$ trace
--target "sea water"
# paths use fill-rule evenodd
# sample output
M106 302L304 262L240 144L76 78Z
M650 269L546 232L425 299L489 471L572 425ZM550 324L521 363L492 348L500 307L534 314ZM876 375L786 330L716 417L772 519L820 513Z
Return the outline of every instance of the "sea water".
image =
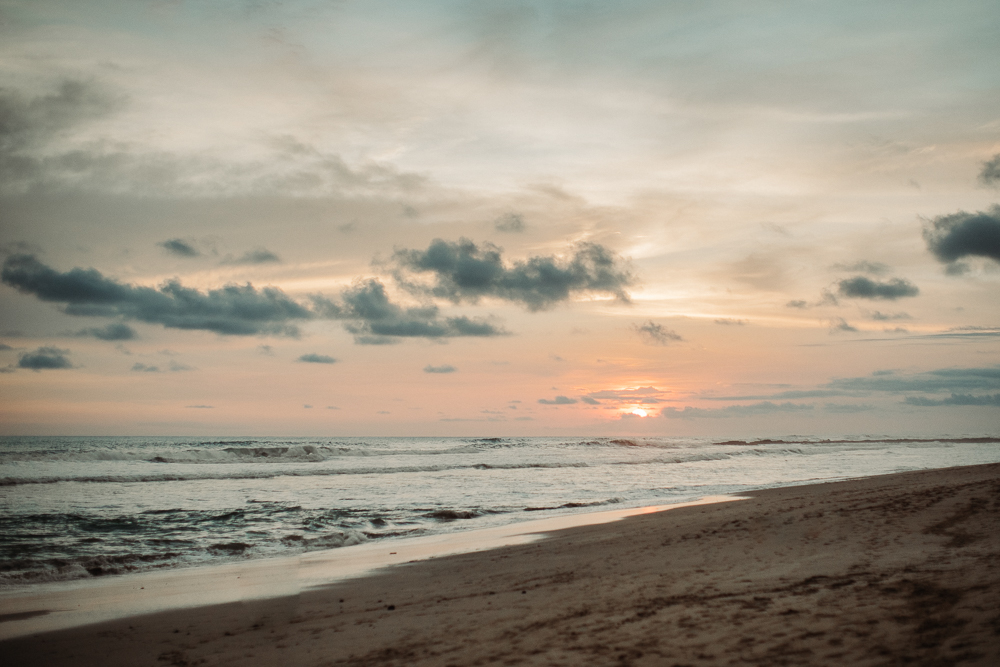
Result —
M490 527L563 514L673 503L758 489L922 469L1000 462L1000 437L896 439L875 436L828 439L791 436L772 440L738 441L703 438L270 438L110 437L0 437L0 587L19 588L42 582L107 577L122 573L292 555L383 540Z

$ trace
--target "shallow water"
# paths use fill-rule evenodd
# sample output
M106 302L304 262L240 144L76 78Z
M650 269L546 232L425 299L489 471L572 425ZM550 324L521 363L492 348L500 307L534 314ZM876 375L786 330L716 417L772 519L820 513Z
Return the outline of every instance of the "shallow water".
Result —
M705 438L576 439L570 438L155 438L41 437L0 439L0 582L9 587L49 581L103 577L120 573L290 555L405 536L431 535L593 510L668 504L752 489L914 470L1000 461L1000 438L910 440L857 437L834 440L793 436L767 441L722 441Z

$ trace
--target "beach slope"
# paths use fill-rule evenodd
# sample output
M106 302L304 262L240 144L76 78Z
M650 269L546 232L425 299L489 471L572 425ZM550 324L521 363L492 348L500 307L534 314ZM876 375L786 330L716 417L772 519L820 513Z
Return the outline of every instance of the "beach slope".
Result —
M487 664L550 665L1000 665L1000 463L884 476L755 492L747 500L684 508L561 531L540 542L419 562L294 596L162 613L6 641L0 644L2 663L13 665L464 665Z

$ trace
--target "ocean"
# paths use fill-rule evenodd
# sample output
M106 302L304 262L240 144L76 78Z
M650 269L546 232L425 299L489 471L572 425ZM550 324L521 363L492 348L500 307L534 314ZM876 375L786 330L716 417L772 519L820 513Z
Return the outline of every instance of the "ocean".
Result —
M791 436L766 440L731 440L686 437L614 438L311 438L77 437L0 437L0 588L11 590L47 582L114 576L125 573L300 554L383 540L489 527L564 514L675 503L749 490L933 468L1000 462L1000 437L909 439L862 436L835 439Z

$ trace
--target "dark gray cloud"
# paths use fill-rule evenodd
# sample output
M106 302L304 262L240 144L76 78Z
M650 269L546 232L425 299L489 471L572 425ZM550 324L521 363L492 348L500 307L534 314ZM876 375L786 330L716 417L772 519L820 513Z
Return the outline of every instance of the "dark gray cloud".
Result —
M455 303L464 301L475 302L484 297L497 298L521 304L531 311L545 310L566 301L578 293L609 294L626 303L629 298L626 288L633 284L634 278L622 258L601 245L589 243L579 244L571 257L563 258L539 256L505 265L502 256L502 249L488 242L480 245L462 237L457 243L435 239L426 250L397 250L392 257L398 268L396 278L413 290L448 299ZM405 272L431 273L436 280L431 287L417 286L406 279Z
M2 351L13 350L14 348L4 343L0 343L0 351Z
M961 211L954 214L934 218L924 230L923 234L929 249L941 262L953 263L962 258L970 256L983 256L1000 262L1000 206L993 206L988 211L972 213ZM963 271L959 267L958 274Z
M598 400L589 396L583 396L580 400L585 403L591 405L598 405L602 403Z
M552 399L539 399L537 403L548 405L570 405L579 402L575 399L560 395Z
M786 307L793 308L801 309L805 309L809 307L808 302L803 300L793 300L786 303Z
M489 321L462 316L442 318L437 307L433 305L405 308L391 302L382 283L374 279L368 279L344 291L340 305L322 297L313 297L315 307L324 317L347 320L344 327L355 336L355 341L361 344L383 344L393 342L397 338L420 337L432 339L454 337L487 337L504 335L508 332Z
M982 169L979 175L979 181L985 185L992 186L996 186L1000 185L1000 154L997 154L983 164Z
M336 359L330 356L313 353L301 355L297 361L309 363L332 364L336 363Z
M782 413L802 413L812 411L815 407L811 404L798 404L787 402L778 404L768 401L746 405L736 405L719 408L698 408L690 406L680 409L673 407L666 407L662 409L660 415L665 418L674 419L749 417Z
M295 322L311 319L315 314L275 288L256 289L251 285L232 285L204 292L184 287L176 280L168 281L158 288L129 285L105 278L98 270L75 268L63 274L43 264L31 255L15 255L7 258L0 273L4 283L41 300L65 304L64 312L71 315L118 317L159 324L171 328L213 331L220 334L239 335L267 334L298 335Z
M189 405L185 406L185 408L196 409L212 409L215 407L211 405L197 404L199 405Z
M666 345L672 342L684 340L680 335L662 325L650 320L640 325L634 324L630 327L642 337L644 342L653 345Z
M919 288L904 279L894 278L886 282L878 282L863 276L855 276L855 277L843 280L838 283L838 294L851 298L894 300L905 297L911 297L919 294Z
M525 231L525 224L522 216L515 213L508 213L497 219L494 223L494 227L498 232L513 233L519 233Z
M202 253L191 244L181 239L177 238L164 241L158 244L172 254L182 257L199 257Z
M920 396L915 397L911 396L904 399L905 404L924 407L935 406L977 406L1000 407L1000 393L989 395L976 395L958 394L952 393L949 397L942 399L931 399Z
M74 367L68 358L69 350L66 350L53 347L40 347L33 352L29 352L20 356L18 363L18 367L26 369L36 370L53 369L69 369Z
M453 373L457 371L456 367L449 365L444 365L438 366L428 365L422 370L426 373L433 373L442 374Z
M715 319L714 322L715 324L727 326L744 326L750 323L749 321L741 319L727 318Z
M86 328L77 332L76 335L81 336L91 336L101 340L110 341L134 340L138 337L137 332L125 323L115 322L102 327Z
M278 255L264 248L258 248L248 251L238 257L229 257L222 262L226 264L248 265L278 262L282 261Z

